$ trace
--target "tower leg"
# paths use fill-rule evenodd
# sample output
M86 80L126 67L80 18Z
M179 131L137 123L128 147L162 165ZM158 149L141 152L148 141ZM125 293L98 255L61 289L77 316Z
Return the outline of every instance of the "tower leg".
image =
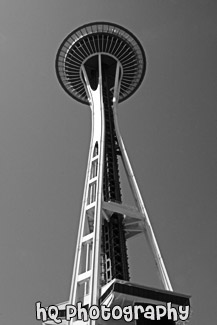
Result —
M102 196L103 167L104 163L104 115L102 95L102 84L101 61L101 56L98 55L99 76L96 90L93 90L90 86L87 74L84 68L82 69L83 77L85 81L90 102L91 102L92 120L92 131L89 155L84 190L77 244L75 255L74 266L69 303L76 306L78 302L87 307L98 304L100 283L100 252L101 242ZM95 324L95 321L91 321L90 324Z
M121 155L124 167L128 180L136 205L139 211L143 217L143 231L148 242L151 248L160 276L163 285L165 289L169 291L173 291L171 283L164 263L161 254L154 232L151 225L150 220L141 195L134 175L127 153L120 133L117 118L117 106L115 100L114 107L114 117L116 132L121 152Z

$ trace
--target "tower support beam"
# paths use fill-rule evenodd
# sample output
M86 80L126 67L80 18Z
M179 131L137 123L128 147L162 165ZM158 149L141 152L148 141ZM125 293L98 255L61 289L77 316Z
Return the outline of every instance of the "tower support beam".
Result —
M102 218L101 214L102 196L102 190L104 158L105 131L104 126L105 122L104 113L104 107L102 95L102 81L101 56L99 53L98 58L99 75L97 87L94 91L91 87L87 73L83 65L82 70L83 76L90 102L90 105L92 113L92 131L86 178L85 182L79 229L72 281L70 296L69 302L73 305L75 305L80 302L85 305L98 305L100 282L100 257L101 235L101 228ZM92 217L87 213L90 203L92 206ZM80 283L80 277L85 280Z
M143 231L151 248L151 250L154 256L155 260L160 276L163 285L166 290L173 291L171 283L164 263L154 232L152 228L150 220L141 195L128 157L122 138L120 134L119 129L117 117L117 104L116 100L114 106L114 118L117 135L119 144L121 151L121 155L123 163L131 189L135 201L138 209L141 214L142 214L143 218Z

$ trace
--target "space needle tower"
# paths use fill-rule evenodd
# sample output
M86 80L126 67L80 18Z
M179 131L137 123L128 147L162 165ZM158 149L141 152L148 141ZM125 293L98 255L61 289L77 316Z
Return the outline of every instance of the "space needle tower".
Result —
M90 106L92 117L92 127L90 145L80 218L69 301L58 305L63 324L113 325L118 324L127 324L124 319L104 321L103 319L82 321L75 318L69 321L64 318L67 303L76 306L80 301L87 309L94 305L99 306L103 304L111 308L117 305L121 307L138 304L163 304L169 301L175 305L187 305L189 301L188 297L183 295L174 293L143 201L118 127L117 114L118 104L128 99L139 87L144 77L146 68L146 57L142 46L137 38L131 32L116 24L105 22L97 22L84 25L70 33L61 44L56 57L56 71L59 82L63 88L71 97L79 102ZM162 284L162 289L156 289L135 284L130 282L127 248L127 241L140 234L144 234L153 254ZM120 165L122 167L129 185L135 204L130 206L123 203L123 183L120 176ZM138 320L134 320L129 324L147 324ZM50 319L46 324L54 324Z

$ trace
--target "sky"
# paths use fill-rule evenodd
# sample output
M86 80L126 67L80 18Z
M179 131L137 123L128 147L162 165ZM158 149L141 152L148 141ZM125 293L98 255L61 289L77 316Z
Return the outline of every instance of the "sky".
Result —
M41 324L35 318L35 303L41 300L43 307L68 300L89 145L91 128L90 109L74 100L64 92L58 83L54 66L55 56L60 43L70 32L83 24L94 21L108 21L116 23L128 29L136 35L145 49L147 60L147 71L142 85L132 97L120 105L118 110L120 129L172 283L174 291L191 295L192 315L189 324L194 325L214 324L216 319L217 275L217 199L217 136L216 125L217 75L216 71L217 45L217 2L213 0L68 0L1 0L0 7L0 215L0 324L33 325ZM130 273L132 281L149 286L160 287L153 261L143 236L129 242Z

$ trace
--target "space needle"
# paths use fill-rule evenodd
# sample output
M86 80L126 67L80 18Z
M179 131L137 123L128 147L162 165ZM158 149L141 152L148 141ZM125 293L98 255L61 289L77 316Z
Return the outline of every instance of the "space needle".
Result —
M81 26L69 34L63 41L59 48L56 58L56 69L57 77L63 89L75 100L90 107L92 115L92 129L86 175L84 187L77 241L69 300L58 305L60 318L63 324L111 325L120 324L127 324L124 319L106 321L101 318L85 322L76 318L69 321L65 319L65 311L67 303L76 306L80 301L87 309L93 306L105 305L110 307L117 306L132 306L139 303L143 305L152 304L164 304L169 301L176 306L189 304L189 297L181 294L174 293L170 281L158 244L140 192L118 127L117 112L118 104L128 99L140 86L144 77L146 68L146 59L144 50L138 39L128 30L116 24L107 22L95 22ZM146 241L151 249L162 285L161 289L152 288L131 283L127 249L127 241L141 234L145 235ZM135 205L125 205L123 198L123 184L120 174L121 165L128 181ZM150 324L143 319L131 321L131 324ZM51 319L44 324L54 324ZM164 320L164 324L171 324L169 320ZM138 255L142 253L142 248Z

